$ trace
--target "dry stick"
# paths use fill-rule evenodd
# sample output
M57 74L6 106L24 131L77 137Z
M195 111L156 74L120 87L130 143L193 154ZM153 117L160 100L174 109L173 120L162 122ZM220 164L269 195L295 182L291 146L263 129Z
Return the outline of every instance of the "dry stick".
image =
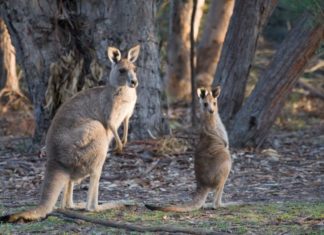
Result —
M62 215L69 218L74 219L81 220L95 224L103 225L103 226L126 230L130 231L145 232L157 232L178 233L206 235L221 235L228 234L228 233L208 231L199 229L197 229L191 228L193 229L186 228L176 227L168 225L164 226L149 226L135 225L127 223L116 222L107 220L103 220L89 217L75 212L61 210L57 210L57 211L50 214L50 215L63 218L62 217Z
M138 174L132 175L128 175L122 174L124 175L110 176L102 176L101 179L109 181L120 180L125 180L139 178L146 175L154 169L158 164L160 160L156 160L158 161L153 162L145 171L137 173Z
M194 62L195 50L194 28L195 18L197 7L197 0L193 0L193 7L191 21L190 41L190 59L191 77L192 97L192 104L191 102L192 110L192 126L195 127L196 127L197 120L196 119L196 92L195 73L195 66Z
M324 100L324 94L321 94L323 93L310 85L302 81L298 81L296 85L301 88L309 92L309 94L308 95L312 97L318 98Z
M306 68L305 71L306 73L310 73L314 72L319 69L323 67L324 67L324 60L320 59L316 64L309 68Z

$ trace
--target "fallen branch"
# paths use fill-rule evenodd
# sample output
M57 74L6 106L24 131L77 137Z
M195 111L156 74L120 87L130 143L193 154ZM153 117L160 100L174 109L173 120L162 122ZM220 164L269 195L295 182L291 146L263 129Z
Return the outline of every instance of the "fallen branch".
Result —
M137 173L138 174L132 175L128 175L124 174L115 176L102 176L101 179L109 181L121 180L125 180L138 178L142 177L146 175L150 172L157 166L160 161L161 160L156 160L158 161L153 162L145 171Z
M103 226L108 227L127 230L129 231L144 232L157 232L178 233L206 235L221 235L228 234L228 233L208 231L199 229L194 229L184 228L167 225L165 226L150 226L135 225L128 223L116 222L112 221L93 218L74 212L61 210L57 210L57 211L50 214L50 215L62 218L62 215L71 219L81 220L95 224L98 224Z
M324 60L319 59L315 64L310 67L305 69L305 72L308 73L314 72L318 70L319 69L324 67Z
M301 88L305 90L309 93L308 95L312 97L320 98L320 99L324 100L324 96L322 92L319 91L310 85L304 82L300 81L298 81L296 85Z

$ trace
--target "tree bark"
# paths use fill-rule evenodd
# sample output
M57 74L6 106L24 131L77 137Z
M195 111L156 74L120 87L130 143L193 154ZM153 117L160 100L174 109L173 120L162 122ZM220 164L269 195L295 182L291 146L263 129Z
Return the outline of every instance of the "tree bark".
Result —
M205 24L203 33L197 49L197 64L196 68L197 80L197 87L210 87L212 83L213 76L214 76L221 52L223 44L227 31L228 27L233 11L235 0L216 0L211 3ZM203 74L203 77L198 75Z
M4 89L4 88L10 91L12 91L20 93L19 83L16 70L16 62L15 49L12 45L10 36L5 23L0 17L0 90Z
M154 133L161 125L161 118L160 99L162 87L159 71L159 60L154 28L155 0L138 0L130 1L124 0L58 1L30 1L12 0L0 2L0 12L7 24L17 51L17 57L24 70L30 94L34 105L36 122L37 123L35 137L39 141L48 128L50 116L45 108L45 92L49 77L53 77L53 71L50 69L72 51L75 56L74 63L82 65L76 75L72 76L59 73L57 78L59 82L70 77L77 80L77 90L81 90L88 83L88 79L93 79L91 68L92 61L96 61L103 70L102 77L107 78L110 67L106 54L107 45L120 47L124 51L139 42L142 48L139 60L138 76L140 84L138 91L138 102L132 122L130 131L133 138L143 138L148 137L148 130Z
M96 51L100 52L99 58L104 56L106 62L106 49L107 45L102 45L108 34L108 44L119 48L125 52L129 47L137 44L141 44L141 50L139 58L137 62L137 75L139 82L139 86L137 89L138 98L134 114L131 119L129 133L131 139L141 139L159 135L163 132L164 120L162 117L161 102L161 96L163 87L161 77L159 71L159 61L158 43L155 32L156 0L113 0L107 3L107 12L106 14L108 19L106 24L101 23L96 26L100 28L96 33L97 35L95 41Z
M285 99L301 74L309 61L316 51L324 37L324 25L318 22L314 23L314 17L308 15L303 17L293 28L280 46L272 60L268 68L261 77L252 93L242 108L235 117L231 126L230 133L230 140L233 146L260 146L263 142L276 118L283 106Z
M172 0L170 7L169 35L168 38L168 65L166 77L167 87L168 92L172 99L172 101L189 101L191 98L190 67L190 26L193 4L193 0ZM195 17L194 29L195 35L195 39L197 38L199 29L200 21L202 17L203 10L202 10L205 0L197 0L197 11Z
M78 60L85 59L86 61L87 48L91 49L93 46L81 36L83 36L82 31L86 31L87 24L81 25L85 21L82 21L80 15L77 15L75 1L64 2L62 1L53 1L49 2L39 1L29 1L14 0L10 1L5 1L1 2L1 14L6 22L15 47L17 52L17 60L22 67L24 72L24 78L26 79L30 97L34 106L34 111L36 123L36 127L34 137L37 142L42 141L50 122L50 116L48 110L45 109L45 93L47 86L48 80L51 75L50 66L60 60L62 56L72 51L78 54ZM83 71L78 78L84 77L84 73L89 70L89 60L84 66ZM62 73L57 79L65 79ZM75 24L80 23L80 26ZM87 64L88 68L85 68Z
M220 60L213 83L213 87L219 84L222 86L222 93L219 100L220 111L222 119L226 126L229 122L239 110L243 102L246 84L248 79L249 72L252 64L256 48L258 38L261 31L262 27L272 12L277 3L277 0L252 0L248 1L242 0L237 0L235 4L234 11L226 37Z

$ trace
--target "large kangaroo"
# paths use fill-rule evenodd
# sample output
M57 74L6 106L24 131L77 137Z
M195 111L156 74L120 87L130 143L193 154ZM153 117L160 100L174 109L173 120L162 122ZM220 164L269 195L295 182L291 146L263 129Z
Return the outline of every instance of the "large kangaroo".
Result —
M109 145L113 137L115 137L118 151L122 151L123 145L127 143L128 122L133 112L137 98L136 89L138 83L135 71L135 66L133 63L137 60L140 49L139 45L129 50L127 58L121 58L121 54L118 49L111 47L107 48L108 57L112 63L112 67L109 78L109 84L103 87L92 88L79 93L61 106L53 119L46 138L46 146L47 162L40 202L36 208L26 211L1 217L0 221L11 222L15 222L20 220L27 221L37 220L43 218L52 211L63 188L65 188L63 195L62 207L73 207L72 193L73 191L73 182L81 181L85 177L90 176L90 182L85 210L95 211L113 207L113 204L108 204L98 205L98 194L99 180L106 157ZM119 138L117 130L123 121L124 125L124 131L122 141Z
M228 149L228 139L226 131L218 113L217 98L220 93L220 87L219 86L210 91L200 87L197 91L200 100L201 112L201 126L200 139L197 147L195 151L194 165L197 187L196 191L194 194L192 201L178 205L163 206L145 205L148 209L155 210L181 212L193 211L201 208L205 202L208 194L211 191L215 191L212 207L215 208L221 206L221 200L224 186L231 169L231 160L230 153Z

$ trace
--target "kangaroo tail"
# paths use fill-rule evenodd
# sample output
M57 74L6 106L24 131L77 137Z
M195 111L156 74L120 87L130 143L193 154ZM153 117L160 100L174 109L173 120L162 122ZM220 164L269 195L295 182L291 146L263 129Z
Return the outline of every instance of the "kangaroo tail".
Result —
M195 194L192 201L185 203L177 205L161 206L157 206L153 205L145 204L145 207L151 210L158 210L168 212L187 212L197 210L201 208L205 202L208 194L209 190L208 188L199 188L195 193Z
M47 166L43 183L41 197L39 205L36 208L21 212L13 214L0 217L0 222L7 222L12 223L21 221L28 222L45 218L53 209L61 191L66 183L68 182L69 176L67 173L62 170L55 167L49 166L52 164L47 164Z

